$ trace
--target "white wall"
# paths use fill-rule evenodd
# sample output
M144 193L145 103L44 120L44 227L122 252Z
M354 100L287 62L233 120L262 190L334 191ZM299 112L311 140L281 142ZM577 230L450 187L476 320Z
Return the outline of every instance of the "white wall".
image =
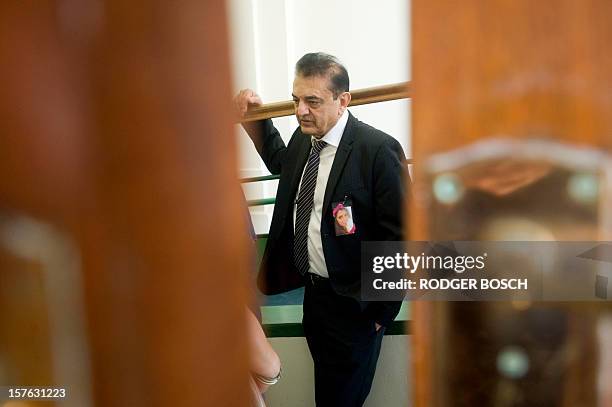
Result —
M348 69L352 89L390 84L410 80L410 33L409 0L384 0L377 2L362 0L311 0L305 1L283 0L229 0L230 29L233 48L234 85L237 92L240 88L252 88L260 95L265 103L291 99L294 63L305 53L319 51L327 52L338 57ZM351 112L361 120L388 133L400 141L409 157L410 129L409 101L402 100L349 108ZM239 130L240 173L242 177L263 175L268 173L247 136ZM277 182L266 182L244 187L247 198L252 199L275 196ZM252 216L257 233L267 233L273 207L251 208ZM276 125L286 142L298 125L294 117L275 119Z

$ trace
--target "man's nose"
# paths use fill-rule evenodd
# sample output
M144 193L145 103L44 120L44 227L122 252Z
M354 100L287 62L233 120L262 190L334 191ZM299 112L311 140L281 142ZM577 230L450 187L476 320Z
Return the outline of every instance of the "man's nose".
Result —
M301 101L299 101L297 106L296 109L296 114L299 116L303 116L308 114L309 113L309 109L307 104L305 102Z

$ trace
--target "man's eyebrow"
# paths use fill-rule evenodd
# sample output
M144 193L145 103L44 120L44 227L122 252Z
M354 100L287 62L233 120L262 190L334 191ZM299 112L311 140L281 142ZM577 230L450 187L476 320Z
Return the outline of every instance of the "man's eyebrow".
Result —
M305 96L304 99L308 101L322 101L323 99L313 95L308 95L310 96ZM298 99L300 98L295 95L296 94L292 94L293 99Z

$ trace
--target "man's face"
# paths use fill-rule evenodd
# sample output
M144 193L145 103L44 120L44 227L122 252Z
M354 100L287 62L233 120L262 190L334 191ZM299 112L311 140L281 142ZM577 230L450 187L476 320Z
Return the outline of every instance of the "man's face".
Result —
M320 138L324 136L336 123L350 102L350 94L346 91L334 99L333 94L329 89L329 78L326 76L320 76L304 77L297 75L294 80L293 87L293 99L295 107L295 113L300 125L302 133Z

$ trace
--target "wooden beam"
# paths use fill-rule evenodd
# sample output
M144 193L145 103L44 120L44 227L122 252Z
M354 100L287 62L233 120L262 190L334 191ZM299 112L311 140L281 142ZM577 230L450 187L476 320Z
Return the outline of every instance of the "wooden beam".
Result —
M404 82L381 86L359 89L351 92L352 99L349 106L355 106L367 104L409 98L411 97L411 86L410 82ZM265 104L261 106L252 108L241 121L248 122L292 115L295 113L294 105L293 101L282 101L273 103Z

